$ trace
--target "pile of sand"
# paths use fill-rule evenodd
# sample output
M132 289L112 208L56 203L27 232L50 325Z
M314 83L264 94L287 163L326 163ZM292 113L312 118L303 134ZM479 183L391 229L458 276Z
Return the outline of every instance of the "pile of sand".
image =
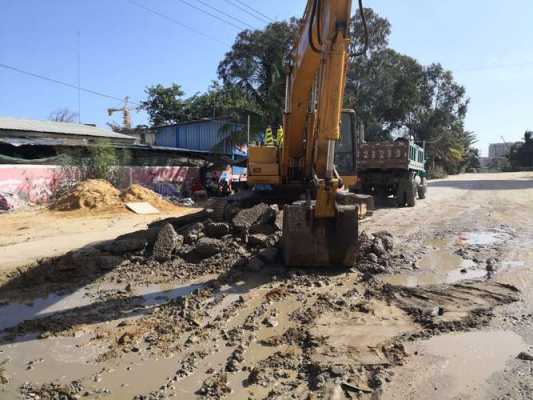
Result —
M153 191L135 183L121 193L120 197L124 203L133 202L148 202L154 207L162 211L171 211L176 210L176 206L170 202L164 199L159 195Z
M49 209L60 211L86 210L91 211L99 211L125 209L125 203L134 202L147 202L161 211L175 211L179 208L163 198L153 191L142 186L135 184L126 189L122 193L106 180L95 180L82 181L66 194L50 205Z
M50 206L51 209L61 211L81 210L82 209L99 210L117 207L124 207L120 197L120 191L106 180L92 179L78 183L73 189L60 198Z

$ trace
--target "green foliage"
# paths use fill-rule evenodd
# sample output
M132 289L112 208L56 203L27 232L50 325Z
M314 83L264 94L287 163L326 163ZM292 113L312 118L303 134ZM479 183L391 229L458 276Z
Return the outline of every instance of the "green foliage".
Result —
M271 124L275 126L281 124L285 92L285 82L288 68L289 55L298 27L297 22L294 18L287 22L275 22L270 24L263 30L246 30L240 33L232 47L218 66L218 74L224 85L237 88L246 100L254 105L255 114L258 125L264 127Z
M518 143L512 145L508 157L509 161L513 170L533 168L533 131L526 131L524 134L524 142Z
M465 154L463 168L465 172L478 172L481 167L479 151L479 149L475 148L469 148Z
M67 177L73 182L78 180L97 179L104 179L118 185L121 168L129 163L130 159L130 153L125 150L115 148L109 139L102 138L97 140L94 145L72 151L69 156L62 164L63 175Z
M141 103L141 107L147 111L152 126L161 126L175 123L187 119L185 100L183 99L184 93L180 85L174 83L169 87L165 87L160 84L154 86L148 87L145 91L147 99Z
M443 179L447 177L448 175L447 171L442 166L438 165L439 166L436 166L429 171L428 176L431 179Z
M479 158L472 149L476 136L463 128L469 100L466 96L465 89L454 80L452 73L438 64L423 66L414 58L399 53L388 47L391 30L391 23L368 7L364 11L368 28L369 38L367 55L356 57L364 48L364 31L360 12L353 17L350 32L350 62L346 87L345 106L355 109L368 141L381 141L408 134L414 136L418 142L426 142L426 153L429 169L436 171L441 168L448 173L457 173L465 169L475 169ZM298 20L294 19L272 23L263 30L246 30L239 33L230 51L226 53L218 67L218 75L221 83L213 83L207 91L185 99L180 86L174 83L169 89L158 85L147 89L148 99L143 104L148 112L153 125L173 123L216 116L245 125L247 116L251 116L251 134L263 132L267 125L277 126L282 123L286 80L291 50L299 28ZM220 133L221 141L230 140L236 144L245 142L246 130L222 129Z

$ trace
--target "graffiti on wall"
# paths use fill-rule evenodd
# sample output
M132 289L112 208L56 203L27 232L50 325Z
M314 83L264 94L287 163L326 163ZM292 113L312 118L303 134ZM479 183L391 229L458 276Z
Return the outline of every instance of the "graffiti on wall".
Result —
M79 178L79 172L74 168L65 168L57 166L21 165L0 165L0 193L10 193L16 195L22 200L36 204L45 203L62 187L71 187ZM195 167L177 167L124 167L121 172L119 183L119 188L124 188L132 184L139 184L157 191L158 187L167 192L173 188L176 194L190 189L193 180L199 177L199 169Z

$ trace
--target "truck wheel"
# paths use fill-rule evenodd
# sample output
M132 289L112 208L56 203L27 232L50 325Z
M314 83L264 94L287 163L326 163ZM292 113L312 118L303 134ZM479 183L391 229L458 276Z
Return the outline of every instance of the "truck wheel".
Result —
M422 178L422 181L420 185L419 184L417 189L418 193L418 198L421 199L425 199L426 197L427 187L426 178Z
M415 182L414 179L407 183L406 192L406 203L408 207L414 207L416 203L416 197L417 187L416 180Z

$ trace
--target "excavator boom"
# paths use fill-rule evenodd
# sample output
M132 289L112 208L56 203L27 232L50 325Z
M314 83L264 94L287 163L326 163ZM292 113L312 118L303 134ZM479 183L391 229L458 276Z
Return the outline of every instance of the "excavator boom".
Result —
M284 207L283 250L285 263L290 266L312 266L353 265L357 248L357 208L350 198L339 193L342 183L334 165L335 155L335 144L340 138L341 113L347 70L349 31L352 0L309 0L305 11L291 56L290 72L287 78L284 118L284 144L278 149L279 171L277 176L254 176L254 168L249 168L249 182L254 183L267 183L281 187L299 187L304 199ZM250 150L249 166L258 166L268 153L275 154L271 145Z

